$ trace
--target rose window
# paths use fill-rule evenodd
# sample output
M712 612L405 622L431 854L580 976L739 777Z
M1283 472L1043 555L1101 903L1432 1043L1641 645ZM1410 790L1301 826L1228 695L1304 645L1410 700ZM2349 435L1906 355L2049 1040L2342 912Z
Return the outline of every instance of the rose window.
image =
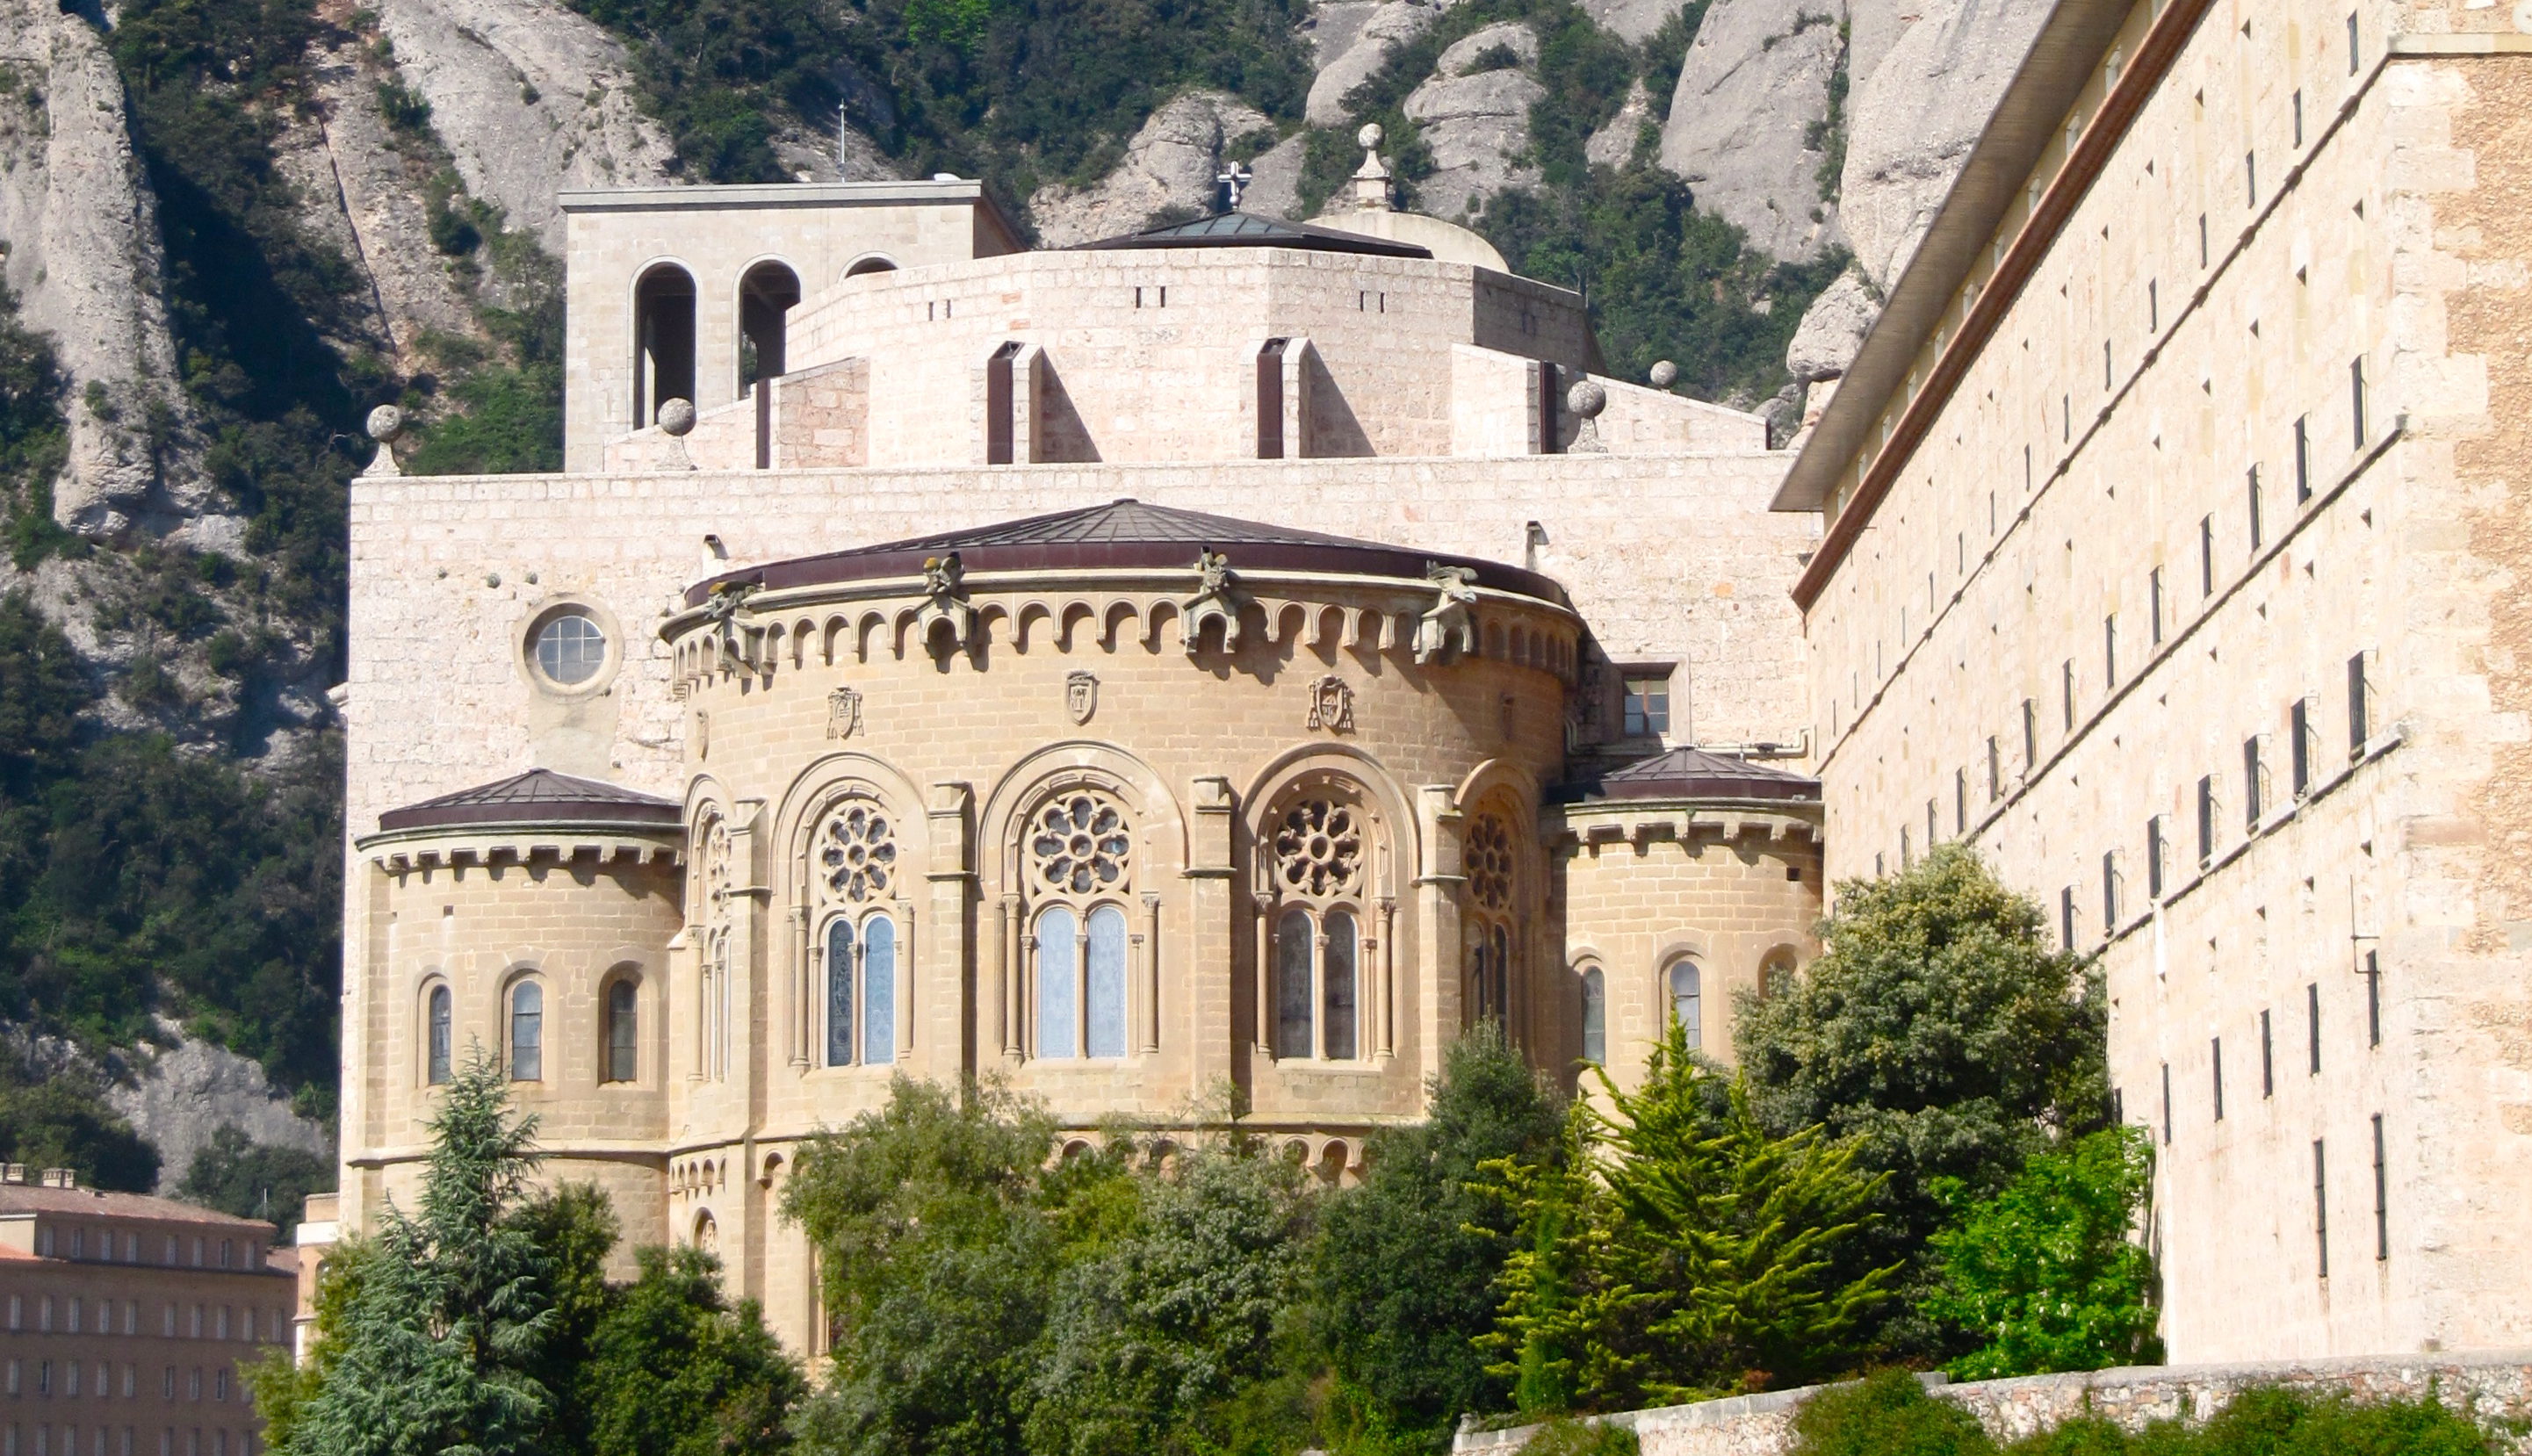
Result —
M1125 886L1132 843L1122 809L1104 796L1086 790L1061 794L1036 815L1027 844L1041 885L1054 892L1083 895Z
M1514 861L1510 830L1499 816L1485 815L1471 823L1464 851L1464 869L1475 903L1489 909L1506 909L1511 903Z
M1321 799L1299 803L1286 813L1275 832L1276 874L1282 890L1302 896L1325 897L1342 894L1352 888L1358 872L1362 850L1362 835L1355 809L1349 805Z
M834 899L858 905L888 894L892 883L896 853L892 825L883 812L866 803L853 803L829 819L821 832L817 853L820 870Z

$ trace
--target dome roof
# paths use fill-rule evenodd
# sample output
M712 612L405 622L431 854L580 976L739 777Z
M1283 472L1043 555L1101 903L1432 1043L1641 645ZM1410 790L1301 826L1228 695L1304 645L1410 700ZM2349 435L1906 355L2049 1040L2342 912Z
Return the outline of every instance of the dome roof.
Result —
M682 822L679 803L603 783L537 769L506 779L382 812L378 818L381 831L416 829L568 824L604 824L675 829Z
M1420 245L1305 223L1295 223L1234 211L1147 229L1133 234L1079 245L1087 250L1122 250L1242 247L1265 247L1430 260L1433 252Z
M688 590L687 606L701 606L717 587L753 583L774 590L921 575L925 560L955 553L966 572L1130 568L1191 570L1199 550L1225 553L1231 569L1329 572L1419 580L1436 564L1469 568L1480 585L1565 606L1565 594L1551 579L1527 570L1482 559L1436 553L1292 528L1120 499L1111 503L783 561L718 575Z
M1601 799L1651 799L1735 800L1819 804L1822 790L1818 780L1756 764L1748 760L1690 748L1679 748L1551 791L1551 800L1570 804Z

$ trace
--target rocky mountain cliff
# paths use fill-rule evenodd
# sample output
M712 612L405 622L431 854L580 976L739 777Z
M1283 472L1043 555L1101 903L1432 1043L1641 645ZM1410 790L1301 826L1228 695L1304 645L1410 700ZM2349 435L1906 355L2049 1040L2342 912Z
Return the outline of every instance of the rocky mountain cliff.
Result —
M360 415L392 400L419 418L407 470L526 470L558 464L560 189L591 186L911 175L983 175L1046 245L1081 242L1209 208L1226 166L1246 169L1248 209L1298 218L1315 213L1359 159L1354 129L1378 120L1409 205L1481 229L1519 268L1589 295L1613 374L1675 359L1684 390L1767 410L1790 433L1806 386L1840 373L2048 7L2045 0L131 0L110 7L0 0L0 475L8 551L0 556L0 691L39 679L60 701L53 719L0 724L0 1022L103 1048L157 1041L196 1091L163 1095L129 1077L119 1103L167 1148L192 1144L178 1124L231 1122L276 1143L316 1136L270 1121L276 1086L320 1120L330 1102L335 810L328 686L338 679L344 485L366 457ZM270 1079L193 1074L225 1045ZM94 786L106 773L148 789L118 808Z

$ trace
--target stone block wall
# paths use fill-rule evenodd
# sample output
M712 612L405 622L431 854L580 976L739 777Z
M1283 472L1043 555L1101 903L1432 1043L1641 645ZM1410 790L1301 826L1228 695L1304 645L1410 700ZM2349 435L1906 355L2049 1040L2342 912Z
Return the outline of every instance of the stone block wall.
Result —
M2050 252L1976 354L1807 615L1831 877L1893 871L1936 841L1967 837L2045 909L2052 938L2101 955L2112 1004L2111 1073L2125 1118L2156 1132L2156 1230L2170 1287L2163 1334L2181 1359L2514 1346L2532 1337L2517 1292L2532 1275L2532 1248L2509 1209L2532 1185L2532 1108L2523 1068L2532 969L2520 854L2498 849L2532 832L2532 799L2517 790L2532 701L2513 665L2532 644L2514 587L2532 551L2520 528L2532 383L2516 344L2532 302L2532 240L2523 228L2532 52L2403 29L2401 7L2358 6L2353 52L2344 8L2213 4L2078 201ZM2117 45L2133 56L2152 16L2141 6ZM2070 118L2078 127L2104 107L2100 78ZM2053 148L2033 184L2057 182Z
M2491 1422L2520 1425L2532 1416L2532 1351L2496 1351L2466 1355L2429 1355L2178 1367L2144 1367L1953 1384L1939 1374L1921 1376L1934 1395L1969 1409L1999 1442L2016 1439L2079 1417L2105 1419L2132 1432L2162 1420L2204 1421L2247 1388L2275 1385L2322 1397L2341 1393L2359 1401L2440 1399L2449 1408ZM1644 1456L1778 1456L1794 1447L1793 1420L1803 1403L1822 1387L1808 1388L1624 1413L1599 1419L1635 1429ZM1538 1427L1462 1432L1454 1441L1454 1456L1516 1456ZM2506 1449L2523 1450L2522 1437L2508 1435Z

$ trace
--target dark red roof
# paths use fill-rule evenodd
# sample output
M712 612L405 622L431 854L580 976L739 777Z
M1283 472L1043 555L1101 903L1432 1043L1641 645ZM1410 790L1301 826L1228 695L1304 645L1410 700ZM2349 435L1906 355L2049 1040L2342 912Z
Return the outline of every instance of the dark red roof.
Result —
M1550 797L1557 802L1573 803L1600 799L1664 799L1740 800L1818 804L1821 796L1820 781L1735 757L1680 747L1552 791Z
M774 589L920 575L926 559L955 552L966 571L1125 568L1193 568L1199 549L1223 553L1231 569L1328 571L1418 580L1436 563L1471 568L1479 584L1563 605L1565 594L1550 578L1503 563L1430 553L1304 530L1120 499L1111 503L747 568L713 577L686 592L688 606L701 606L717 586L754 583Z
M1178 249L1219 247L1265 247L1430 260L1430 250L1422 246L1309 224L1273 219L1236 211L1147 229L1133 234L1078 245L1089 250Z
M386 811L378 817L383 831L435 827L589 824L674 827L681 823L681 806L674 801L637 792L617 786L537 769L500 781Z

